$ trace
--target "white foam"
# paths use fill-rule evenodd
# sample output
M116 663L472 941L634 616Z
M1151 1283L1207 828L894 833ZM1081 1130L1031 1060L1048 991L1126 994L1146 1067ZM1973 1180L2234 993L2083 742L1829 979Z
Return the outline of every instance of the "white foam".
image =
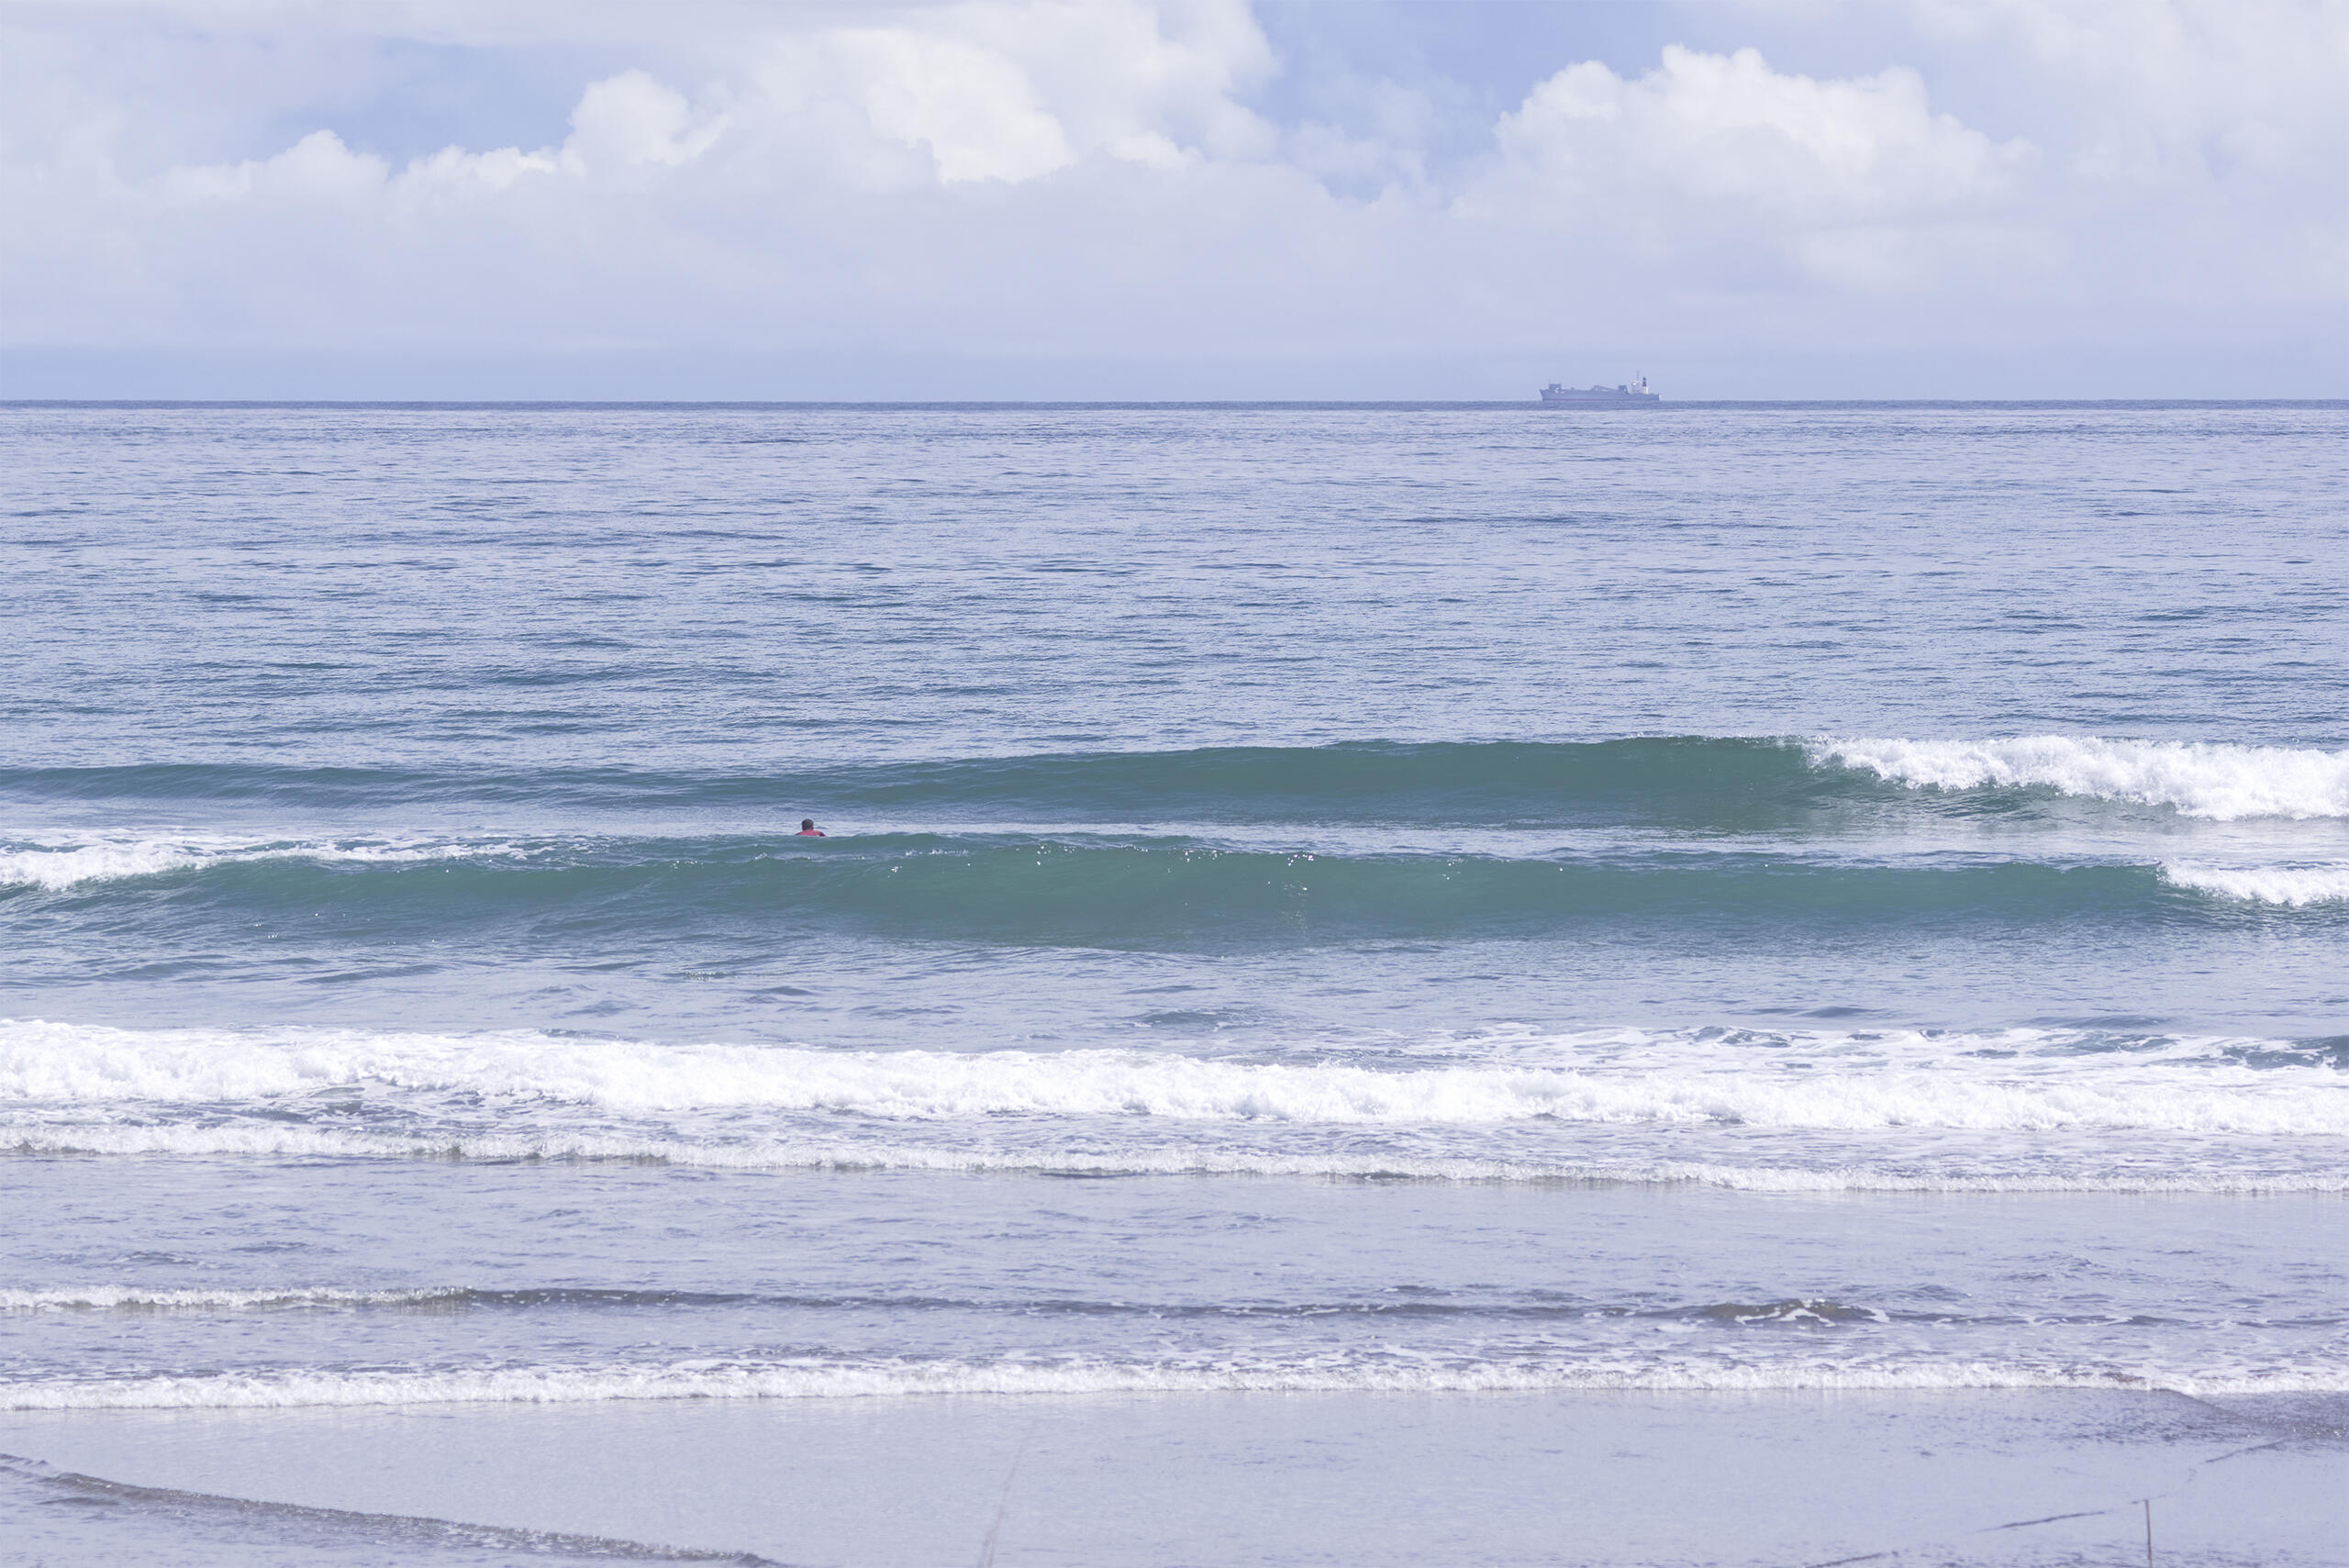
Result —
M262 1289L163 1289L130 1286L89 1285L50 1290L0 1289L0 1312L28 1313L96 1310L264 1309L295 1307L427 1305L460 1297L467 1293L457 1287L372 1291L300 1288Z
M1808 747L1811 761L1860 769L1910 786L1958 790L2042 785L2070 795L2171 806L2186 815L2224 820L2260 817L2304 818L2349 817L2349 751L2214 743L2120 740L2038 736L1967 741L1889 739L1827 740Z
M1984 1131L2125 1130L2280 1136L2349 1135L2349 1081L2322 1066L2245 1068L2219 1054L2228 1041L2174 1041L2136 1060L2130 1052L2018 1055L2012 1042L2028 1031L1974 1037L1900 1032L1774 1037L1777 1051L1715 1032L1617 1031L1515 1048L1545 1062L1405 1067L1267 1063L1136 1051L947 1052L837 1051L753 1044L675 1044L514 1031L460 1036L325 1029L145 1030L0 1019L0 1105L100 1106L123 1102L257 1108L325 1090L368 1090L547 1102L632 1115L736 1109L941 1123L1011 1116L1356 1126L1486 1126L1538 1121L1855 1131L1898 1127Z
M139 840L131 842L95 843L23 847L0 851L0 886L35 886L55 891L95 881L112 880L156 874L200 863L217 857L186 841Z
M2349 865L2232 865L2195 862L2165 862L2161 869L2164 879L2174 885L2240 900L2296 907L2349 899Z
M2155 1370L1963 1361L1897 1362L1738 1362L1689 1359L1676 1361L1501 1362L1356 1364L1254 1362L1200 1366L1075 1361L1025 1362L803 1361L735 1364L695 1362L632 1368L540 1368L434 1373L278 1373L0 1382L0 1410L195 1409L399 1406L452 1403L567 1404L627 1400L834 1398L948 1395L1084 1395L1152 1393L1475 1393L1609 1390L1716 1392L2016 1389L2165 1390L2195 1396L2349 1392L2349 1371L2332 1367L2198 1374Z
M394 840L358 839L328 840L250 840L214 835L48 835L9 838L0 852L0 886L35 886L59 892L86 884L155 875L224 863L278 860L387 862L462 858L512 852L509 844L469 844L442 840Z
M2204 1160L2189 1169L2082 1172L2065 1169L1914 1171L1827 1163L1813 1166L1740 1165L1688 1161L1552 1161L1177 1147L1043 1152L1035 1150L807 1141L722 1141L542 1133L407 1138L259 1122L226 1125L17 1127L0 1130L0 1151L31 1156L104 1155L652 1163L744 1172L835 1171L918 1171L954 1173L1286 1177L1637 1185L1698 1185L1756 1193L2349 1195L2349 1168L2335 1163L2318 1171L2239 1170Z

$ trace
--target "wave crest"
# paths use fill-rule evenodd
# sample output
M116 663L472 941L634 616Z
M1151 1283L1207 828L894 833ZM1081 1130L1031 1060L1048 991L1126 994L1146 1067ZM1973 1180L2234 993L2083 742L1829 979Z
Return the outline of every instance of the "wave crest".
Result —
M83 835L50 843L18 840L0 851L0 887L31 886L57 893L92 883L125 880L239 862L295 860L323 863L340 862L392 863L495 855L510 851L512 845L358 840L304 841L279 840L251 841L212 836Z
M1135 1051L848 1051L755 1044L680 1044L518 1032L455 1036L316 1029L145 1030L0 1020L0 1102L95 1106L126 1102L262 1109L323 1090L365 1089L565 1104L630 1115L717 1110L807 1114L907 1122L975 1122L1006 1116L1358 1126L1584 1123L1720 1126L1838 1131L1920 1127L1974 1131L2123 1130L2267 1135L2349 1135L2349 1084L2321 1065L2248 1066L2246 1051L2293 1053L2291 1042L2174 1040L2082 1051L2071 1038L2033 1031L1943 1036L1913 1031L1754 1037L1733 1031L1610 1031L1484 1041L1473 1064L1286 1063Z
M1813 742L1808 750L1814 762L1837 764L1913 787L1960 791L1991 787L2045 787L2068 795L2171 807L2185 815L2223 821L2262 817L2304 819L2349 817L2349 749L2334 751L2222 743L2123 740L2035 736L1985 740L1836 740Z
M2161 869L2164 878L2174 885L2248 902L2297 907L2349 899L2349 864L2232 866L2188 862L2165 862Z

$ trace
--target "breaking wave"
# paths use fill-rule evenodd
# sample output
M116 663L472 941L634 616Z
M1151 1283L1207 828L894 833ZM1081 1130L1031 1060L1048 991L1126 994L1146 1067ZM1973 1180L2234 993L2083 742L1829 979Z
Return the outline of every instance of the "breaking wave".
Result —
M1865 772L1912 787L1951 791L2038 787L2068 795L2171 807L2187 816L2222 820L2264 817L2299 818L2349 817L2349 751L2190 742L2122 740L2039 736L1982 740L1842 740L1811 742L1808 751L1814 761Z
M44 843L16 839L0 847L0 888L30 886L56 893L91 884L147 877L250 862L288 861L389 864L509 853L509 844L468 844L448 841L401 842L352 840L317 841L277 840L252 841L216 836L60 835L62 841Z
M2349 899L2349 864L2234 866L2188 862L2165 862L2161 869L2164 878L2174 885L2242 901L2295 907Z
M1029 1117L1308 1124L1323 1126L1564 1122L1852 1130L1910 1127L1980 1131L2090 1129L2269 1135L2349 1135L2349 1085L2317 1050L2291 1042L2190 1039L2110 1041L2044 1032L1756 1035L1746 1031L1608 1031L1486 1041L1486 1060L1459 1064L1380 1066L1254 1061L1136 1051L849 1051L750 1044L678 1044L522 1032L451 1036L323 1029L142 1030L30 1021L0 1023L0 1104L265 1106L326 1092L361 1089L578 1106L623 1114L743 1110L912 1122Z

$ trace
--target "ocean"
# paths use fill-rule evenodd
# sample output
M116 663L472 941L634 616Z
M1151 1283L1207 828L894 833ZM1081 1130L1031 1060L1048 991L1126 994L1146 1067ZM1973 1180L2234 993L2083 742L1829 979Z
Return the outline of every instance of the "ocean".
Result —
M2349 405L2142 404L1510 406L17 405L0 406L0 1559L14 1563L457 1563L621 1559L896 1564L2113 1562L2317 1564L2349 1557Z

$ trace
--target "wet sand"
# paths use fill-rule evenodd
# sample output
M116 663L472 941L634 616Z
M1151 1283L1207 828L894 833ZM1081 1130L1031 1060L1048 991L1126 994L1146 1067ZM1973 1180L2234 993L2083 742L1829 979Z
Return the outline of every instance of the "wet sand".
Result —
M939 1397L217 1412L56 1412L0 1417L0 1451L114 1483L373 1518L344 1518L88 1486L20 1468L0 1474L0 1519L18 1544L9 1562L365 1562L388 1551L456 1562L740 1552L780 1562L901 1568L979 1562L996 1528L996 1564L1514 1564L2133 1563L2144 1560L2146 1498L2160 1565L2337 1565L2349 1551L2349 1404L2336 1396L2200 1400L2151 1392L1800 1395L1644 1394ZM437 1531L419 1518L491 1529ZM560 1532L568 1541L495 1532Z

